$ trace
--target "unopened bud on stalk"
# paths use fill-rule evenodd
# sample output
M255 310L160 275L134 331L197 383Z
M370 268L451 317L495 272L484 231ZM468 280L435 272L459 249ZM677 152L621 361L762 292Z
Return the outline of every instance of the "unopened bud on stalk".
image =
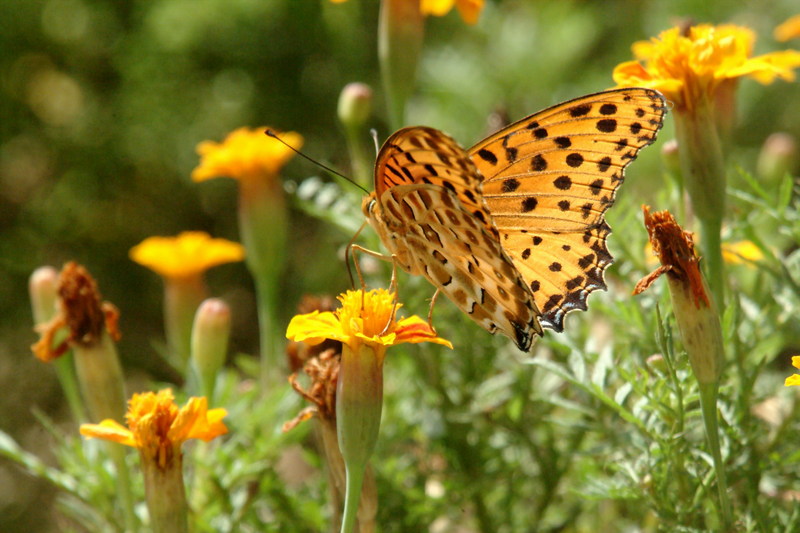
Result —
M788 133L778 132L770 135L765 141L760 152L757 165L758 174L765 182L772 183L777 183L788 173L792 172L796 167L798 163L798 151L796 138Z
M203 394L212 402L217 374L225 362L231 326L231 313L230 308L222 299L210 298L201 303L195 316L191 340L191 355L193 364L203 387Z
M42 324L51 320L57 311L57 298L58 272L54 267L48 266L44 266L36 269L31 275L29 279L29 291L33 315L34 324Z
M341 92L338 103L338 115L339 119L346 128L359 128L363 126L369 118L372 112L373 92L369 86L363 83L358 82L354 82L346 85Z

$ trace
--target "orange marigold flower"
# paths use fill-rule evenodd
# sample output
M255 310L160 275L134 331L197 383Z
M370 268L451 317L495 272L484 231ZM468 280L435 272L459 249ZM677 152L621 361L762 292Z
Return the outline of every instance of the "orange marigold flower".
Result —
M195 276L201 274L210 268L221 264L240 261L244 259L245 254L243 245L221 238L212 238L207 233L200 231L183 232L176 237L149 237L130 250L130 259L150 269L165 278L183 278Z
M209 441L228 432L227 428L222 421L228 412L222 408L208 410L206 397L191 397L184 407L180 408L175 404L171 389L164 389L157 393L149 392L132 395L126 416L127 428L113 420L107 419L97 424L82 424L79 433L89 438L99 438L138 448L144 460L153 461L162 469L168 469L175 459L180 457L180 446L188 439L198 439Z
M791 17L774 29L774 36L776 40L784 42L793 39L800 37L800 14Z
M785 386L800 386L800 374L794 374L786 378L785 382ZM796 368L800 369L800 356L792 356L792 365Z
M356 353L363 344L383 350L387 347L403 343L433 342L453 348L449 341L438 337L426 321L417 316L413 316L397 321L396 312L403 305L396 302L394 293L384 289L367 290L348 291L338 297L343 307L335 311L321 313L317 311L308 314L295 316L289 324L286 336L291 340L304 342L310 345L318 344L327 339L337 340L347 345Z
M450 12L455 4L464 22L470 24L475 24L479 17L480 13L484 6L485 0L419 0L420 4L420 10L423 15L443 16ZM334 3L342 3L347 0L330 0Z
M795 80L794 69L800 66L800 52L793 50L774 52L751 58L755 35L749 28L733 25L715 26L704 24L690 27L687 31L677 27L664 31L656 38L635 43L632 48L636 60L623 63L614 68L613 78L619 87L640 86L659 90L681 110L691 110L699 102L707 98L713 99L722 85L742 77L750 77L763 84L768 84L778 78L790 81Z
M230 133L222 143L207 141L199 143L196 150L201 157L201 163L192 171L192 179L197 182L218 177L227 177L239 180L259 179L265 176L275 176L294 154L292 150L278 140L265 135L266 127L255 128L256 129L240 128ZM297 150L303 146L303 137L296 132L276 133L279 138Z

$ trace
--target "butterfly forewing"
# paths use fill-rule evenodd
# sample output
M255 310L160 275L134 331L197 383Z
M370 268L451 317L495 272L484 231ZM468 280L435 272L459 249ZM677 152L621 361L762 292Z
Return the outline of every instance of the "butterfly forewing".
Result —
M502 247L479 192L481 178L465 150L451 138L436 130L419 127L400 130L389 138L382 149L376 167L376 193L378 210L369 212L370 219L387 247L397 259L400 266L410 273L424 275L464 312L490 332L500 331L514 340L521 349L528 351L535 336L542 334L537 318L539 314L528 286Z
M463 148L450 137L442 132L433 128L419 126L400 129L383 144L376 165L375 189L377 197L381 198L384 192L399 185L422 184L443 188L455 194L463 208L474 215L488 231L496 234L496 230L490 221L485 202L480 197L479 190L482 178Z
M653 142L663 120L666 103L657 91L636 88L606 91L554 106L509 126L466 151L444 133L428 127L403 128L391 136L380 150L375 171L375 191L365 202L365 213L398 264L409 273L424 275L466 313L493 334L497 329L514 340L520 348L527 351L542 325L561 331L566 312L586 308L588 294L604 287L603 272L613 262L605 243L610 230L603 217L623 179L624 168L635 158L641 148Z
M605 287L603 272L613 262L606 245L606 238L610 231L603 214L613 203L615 194L624 177L623 170L637 155L639 150L654 141L666 111L665 101L659 93L648 89L634 88L608 91L590 95L554 106L517 122L477 144L469 152L484 179L481 190L492 220L499 231L501 244L527 282L542 313L541 325L562 331L564 314L575 309L585 309L588 293Z

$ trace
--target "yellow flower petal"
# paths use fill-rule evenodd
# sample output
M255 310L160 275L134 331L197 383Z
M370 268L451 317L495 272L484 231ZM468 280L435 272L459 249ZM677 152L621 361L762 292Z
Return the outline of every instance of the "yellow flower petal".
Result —
M637 62L625 62L615 68L613 77L619 87L642 86L659 90L680 109L691 111L703 99L713 99L723 83L742 77L750 77L763 84L771 83L776 77L790 81L794 79L794 69L800 66L800 53L790 50L751 57L755 35L749 28L732 25L697 25L685 30L676 27L662 32L657 38L636 43L631 47Z
M343 331L340 321L334 313L315 311L309 314L299 315L292 318L287 329L286 337L291 340L299 342L304 342L310 345L314 345L319 344L326 339L338 340L344 342L348 337Z
M207 233L198 231L180 233L177 237L149 237L130 250L130 259L154 271L165 278L181 278L195 276L201 274L210 268L221 264L240 261L244 259L244 248L241 244L219 238L212 238Z
M197 151L201 158L201 163L192 171L192 179L197 182L218 177L227 177L239 180L258 179L275 177L286 163L294 156L294 152L281 142L265 134L267 127L254 128L256 129L240 128L230 133L222 143L204 141L197 146ZM303 146L303 137L295 132L278 133L279 138L297 150Z
M369 291L348 291L338 297L343 307L333 312L320 313L316 311L308 314L295 316L291 321L287 329L287 338L312 344L318 344L327 338L345 343L354 351L358 351L358 347L364 344L375 347L387 347L406 342L434 342L452 347L449 342L436 336L435 332L420 318L415 316L398 321L396 315L402 305L396 302L394 293L381 289Z
M796 356L793 356L792 359L792 365L796 368L800 369L800 355Z
M412 343L431 342L443 345L453 349L452 343L445 339L438 337L435 331L431 327L426 320L414 315L399 322L396 330L397 334L397 343L407 342Z
M787 377L785 381L785 386L800 386L800 374L794 374L794 375Z
M774 36L776 40L784 42L796 38L800 37L800 13L790 18L774 29Z
M747 240L731 243L724 243L722 246L722 253L724 261L731 264L744 264L752 266L752 263L762 260L764 256L760 249L753 243Z
M98 438L137 448L137 444L131 431L112 419L107 419L97 424L82 424L79 429L80 434L88 438Z
M207 441L227 433L227 428L222 422L222 418L228 413L223 409L208 410L206 397L191 397L184 408L177 408L171 389L164 389L157 393L149 392L133 395L129 402L128 411L126 415L127 428L112 420L105 420L98 424L83 424L80 429L81 434L90 438L100 438L139 448L144 459L155 461L160 468L167 468L174 457L178 456L180 446L188 439L201 439Z
M475 24L479 17L480 13L484 6L485 0L419 0L420 4L420 12L427 17L429 15L440 16L446 15L455 4L463 20L468 24ZM334 3L342 3L347 0L330 0Z

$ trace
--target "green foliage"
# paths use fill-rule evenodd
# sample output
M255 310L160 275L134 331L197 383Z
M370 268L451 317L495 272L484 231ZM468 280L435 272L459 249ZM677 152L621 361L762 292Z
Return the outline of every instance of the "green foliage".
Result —
M246 124L299 131L306 139L304 152L346 170L345 139L335 120L338 91L349 81L364 81L376 88L376 116L370 125L387 137L376 51L377 2L351 0L339 6L325 0L162 0L158 1L14 0L0 3L2 66L0 145L0 307L3 356L17 366L33 339L24 291L26 276L38 265L79 259L96 275L105 297L122 308L122 355L128 375L147 373L129 386L147 390L174 376L153 347L162 336L159 284L126 258L129 248L147 236L196 229L236 238L235 194L230 183L191 184L188 177L197 160L195 145ZM505 337L491 337L443 298L436 302L432 323L456 348L408 344L388 352L381 437L372 460L378 487L378 531L584 532L597 531L704 531L720 529L714 468L703 427L699 391L676 329L663 280L640 296L630 296L635 283L651 270L639 205L670 210L691 228L679 178L663 170L658 151L672 133L668 125L631 167L609 218L614 266L605 274L610 290L590 296L590 311L569 315L564 334L546 333L529 355L518 352ZM728 140L729 186L724 242L752 241L764 258L727 264L728 304L721 315L727 356L718 405L721 444L738 532L796 531L800 526L796 496L800 459L797 391L783 387L791 356L800 352L800 221L798 169L776 181L755 174L757 153L768 134L779 128L800 137L798 85L740 83L738 125ZM677 17L750 24L758 34L757 52L786 48L771 41L771 29L797 9L789 0L773 2L770 9L737 2L533 2L490 0L477 26L465 26L456 14L428 19L416 93L408 104L408 121L445 129L467 146L484 135L491 114L515 119L562 100L610 87L612 66L630 58L629 45L672 25ZM258 345L251 283L242 267L230 266L210 274L211 290L233 302L235 359L219 377L215 406L225 406L230 434L211 443L187 443L184 460L191 520L197 532L326 531L334 517L324 458L311 420L284 434L280 428L305 405L284 380L263 386L252 354ZM58 489L59 530L35 502L26 526L38 530L123 531L112 464L102 443L82 440L57 409L24 424L11 414L58 402L32 390L3 406L0 457ZM297 158L284 171L292 227L278 316L284 326L304 292L337 294L349 288L342 250L363 222L360 193L342 181L307 175L319 172ZM433 287L401 272L397 277L404 314L426 315ZM28 424L45 427L49 452L28 453L18 444ZM392 268L360 254L368 287L388 286ZM144 502L136 452L128 452L136 501ZM383 248L371 229L364 230L357 242L375 251ZM4 388L17 387L15 371L8 370ZM180 403L191 393L174 381ZM136 507L137 518L147 524L144 503Z

